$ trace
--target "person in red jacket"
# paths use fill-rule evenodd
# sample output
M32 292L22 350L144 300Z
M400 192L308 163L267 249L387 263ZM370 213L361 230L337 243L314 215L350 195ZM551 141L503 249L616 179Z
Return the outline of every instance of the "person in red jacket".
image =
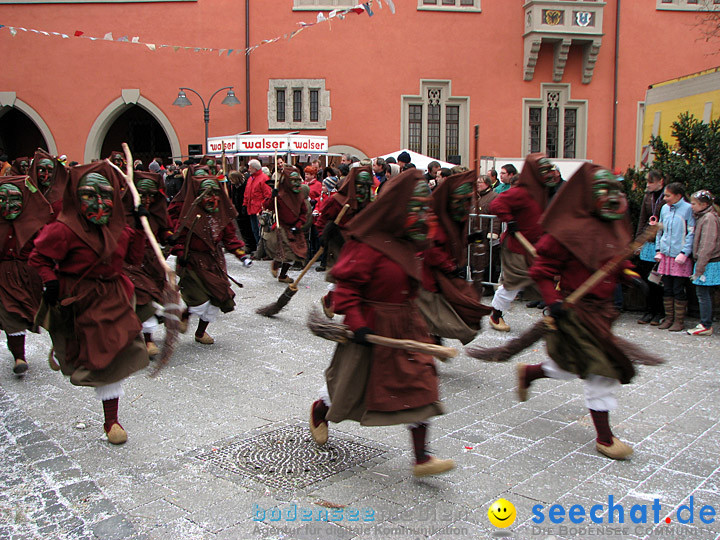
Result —
M438 224L431 233L429 245L423 252L423 282L416 302L437 342L443 337L457 339L466 344L473 340L480 329L482 317L491 313L491 308L481 304L479 296L471 283L465 280L467 269L468 221L473 195L476 174L474 170L449 176L432 193L432 208Z
M247 265L251 263L244 250L244 244L235 234L234 220L237 214L228 196L214 176L210 176L207 167L195 167L184 183L183 205L174 235L177 239L172 249L177 258L179 285L183 300L188 307L181 319L180 331L186 332L190 314L198 315L199 319L194 341L206 345L214 344L214 340L206 331L209 324L215 321L221 312L226 313L235 309L234 293L230 285L223 248Z
M503 312L507 310L516 296L523 288L532 284L527 272L531 256L517 238L515 233L521 233L531 244L535 244L543 233L540 218L561 180L558 170L543 153L528 154L521 173L515 185L495 198L490 205L490 213L496 215L500 221L508 225L501 237L501 259L502 273L499 286L494 295L492 302L493 310L489 318L491 327L500 331L509 331L510 327L503 318Z
M8 348L13 356L14 362L13 372L19 376L28 370L28 364L25 358L25 332L32 327L42 297L42 282L35 268L28 265L28 258L33 248L33 240L52 215L51 207L40 192L26 177L5 176L0 178L0 329L6 332Z
M287 275L288 270L293 262L302 262L307 258L308 248L303 228L307 220L307 213L306 198L301 191L302 179L297 168L293 166L285 165L282 171L278 189L271 192L272 198L266 201L265 208L274 211L277 206L276 222L269 231L262 231L266 250L273 260L271 264L271 273L279 282L290 283L294 280Z
M368 334L430 342L427 327L413 302L422 278L422 264L416 253L427 239L430 196L430 191L421 171L413 169L387 182L377 200L360 215L348 224L347 231L349 238L332 272L337 282L335 305L338 312L345 315L344 323L354 332L354 343L339 344L325 374L326 384L321 391L321 398L312 403L310 414L310 431L317 445L324 445L328 438L328 421L339 422L347 419L357 421L366 426L381 426L409 424L415 456L413 475L424 476L446 472L455 467L454 461L434 458L426 452L428 419L444 412L439 397L437 370L430 355L370 344L367 339Z
M249 217L252 230L257 245L259 244L261 234L258 216L262 211L267 201L271 196L271 189L267 183L269 180L268 176L262 172L262 166L259 160L255 159L251 159L248 163L248 167L249 177L246 183L244 198L243 203L244 211Z
M626 459L633 453L632 449L613 435L609 425L609 412L617 407L616 393L620 385L630 383L635 374L635 369L622 344L612 333L611 326L618 314L613 305L613 293L620 279L638 285L643 283L639 275L630 270L631 265L627 260L572 306L564 307L563 300L632 240L627 212L627 200L616 177L602 167L586 163L573 176L553 200L541 221L546 233L536 245L538 255L529 271L539 288L558 329L545 333L547 352L551 359L536 365L517 364L518 394L521 401L526 401L530 385L534 380L546 377L566 380L580 377L583 381L586 405L589 410L597 433L596 448L601 454L614 459Z
M337 260L346 238L345 227L353 218L371 203L371 191L374 179L370 166L353 167L345 178L337 192L332 195L322 207L316 225L321 238L321 244L325 250L325 269L330 270ZM331 272L327 272L326 279L329 283L328 293L321 298L322 309L326 316L330 318L334 316L333 306L334 282ZM350 206L337 226L334 222L346 203Z
M103 427L110 444L121 444L127 441L127 434L118 421L118 403L123 394L122 380L148 365L149 358L140 333L141 324L133 309L134 287L122 270L124 260L139 264L144 253L145 239L139 220L140 210L135 215L135 229L127 225L122 207L121 194L125 182L107 160L87 165L73 167L63 195L62 210L56 221L46 225L36 239L28 263L36 268L44 284L43 302L49 308L47 321L43 322L51 336L55 355L62 371L74 385L94 387L97 395L102 402L105 418Z

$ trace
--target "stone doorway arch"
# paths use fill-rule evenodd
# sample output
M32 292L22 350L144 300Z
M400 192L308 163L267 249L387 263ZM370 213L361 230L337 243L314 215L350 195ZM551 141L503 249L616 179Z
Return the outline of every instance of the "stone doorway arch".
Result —
M17 97L15 92L0 92L0 153L6 153L11 160L17 157L27 156L32 158L37 148L43 148L53 155L57 155L57 146L49 128L38 112Z

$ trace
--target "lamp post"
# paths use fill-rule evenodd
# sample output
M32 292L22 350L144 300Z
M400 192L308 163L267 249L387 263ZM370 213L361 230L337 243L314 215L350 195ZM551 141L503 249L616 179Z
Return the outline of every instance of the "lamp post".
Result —
M220 92L223 90L227 90L227 96L222 100L222 104L231 106L240 104L240 101L236 97L232 86L221 88L215 91L206 104L201 95L193 89L184 87L179 88L178 96L173 103L174 106L184 107L192 105L191 101L186 97L185 91L190 91L199 97L202 103L204 111L205 137L204 146L206 154L208 150L207 145L208 137L209 117L209 108L213 98Z

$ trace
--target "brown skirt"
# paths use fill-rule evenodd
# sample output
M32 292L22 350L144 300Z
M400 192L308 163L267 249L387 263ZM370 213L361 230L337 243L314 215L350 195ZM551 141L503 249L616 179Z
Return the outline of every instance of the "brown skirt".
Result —
M442 295L428 291L421 288L415 301L416 305L423 316L431 333L446 338L460 340L464 345L472 341L475 337L478 331L469 327L455 311L452 307Z
M178 268L179 285L183 299L188 306L197 306L209 301L213 305L218 307L225 313L232 311L235 305L234 298L235 294L231 288L226 273L224 255L219 254L221 258L218 262L211 252L190 252L187 262L187 266Z
M36 270L28 265L27 261L18 260L0 261L0 328L9 334L20 332L31 328L40 304L42 293L42 282Z
M307 243L303 232L291 233L282 227L269 231L263 231L262 236L266 253L275 261L284 262L303 262L307 256Z
M522 289L533 284L533 280L528 276L529 265L525 255L512 252L504 246L501 250L501 264L502 270L500 282L506 290L517 290Z
M338 345L330 365L325 372L326 381L331 401L331 406L326 417L329 421L338 423L344 420L354 420L365 426L384 426L424 422L431 417L444 414L444 409L439 401L414 408L397 411L372 411L367 409L365 397L367 383L369 378L372 359L372 347L350 343Z

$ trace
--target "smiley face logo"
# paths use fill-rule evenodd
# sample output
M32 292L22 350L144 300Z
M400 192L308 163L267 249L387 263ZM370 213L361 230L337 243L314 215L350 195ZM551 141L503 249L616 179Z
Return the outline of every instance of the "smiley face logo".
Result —
M513 524L516 518L516 510L514 506L510 501L501 498L494 502L490 507L488 511L488 518L492 525L499 528L506 528Z

